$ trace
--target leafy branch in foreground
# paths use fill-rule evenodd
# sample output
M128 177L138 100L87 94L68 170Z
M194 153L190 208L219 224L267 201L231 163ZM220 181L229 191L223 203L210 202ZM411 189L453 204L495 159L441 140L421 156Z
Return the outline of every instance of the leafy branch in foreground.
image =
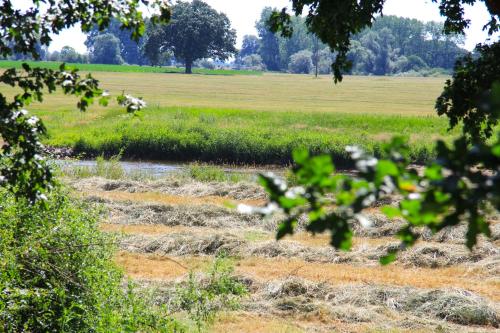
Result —
M0 149L0 184L11 190L18 197L24 197L33 202L46 197L44 192L51 187L52 173L42 157L43 147L40 142L40 137L46 134L46 129L41 121L35 117L29 117L24 107L35 101L42 102L45 90L52 94L59 86L65 94L80 96L77 107L82 111L86 110L96 97L102 105L106 105L108 101L107 93L99 89L98 82L90 74L82 78L75 69L70 70L63 65L57 70L33 67L23 63L23 72L13 68L6 70L0 77L0 83L17 88L21 91L10 102L4 94L0 94L0 141L3 145ZM5 0L0 6L0 56L7 57L15 53L19 53L39 59L39 45L48 46L52 39L51 35L80 23L83 31L88 31L96 25L101 30L108 26L112 17L120 18L121 29L131 29L131 38L137 40L145 31L144 19L139 9L139 4L148 5L157 10L157 14L151 18L151 22L167 22L170 18L170 9L164 1L130 0L110 1L96 0L87 1L73 0L53 1L55 0L32 1L32 7L25 10L16 9L11 0ZM117 101L126 107L128 112L134 112L145 106L144 101L128 96L120 96Z
M278 230L278 239L294 232L299 216L307 215L309 222L306 229L313 233L332 231L331 245L347 251L351 247L353 234L350 224L356 219L362 224L371 224L363 212L381 198L388 196L402 196L398 206L387 206L381 210L390 217L403 217L407 223L396 235L402 240L401 248L412 246L419 238L416 228L426 227L434 233L467 221L466 245L472 250L480 233L490 237L490 229L485 217L486 208L491 207L500 211L500 135L495 143L488 142L495 131L500 113L500 44L497 40L491 46L477 45L478 58L469 55L457 62L452 80L448 80L442 94L435 103L438 114L448 116L451 129L463 122L463 134L450 148L442 141L436 141L437 159L419 171L409 166L407 145L403 139L397 138L384 147L380 160L366 154L357 147L349 147L348 151L355 163L357 176L336 174L331 157L326 155L311 157L307 151L296 151L294 155L295 165L292 172L299 186L290 188L282 181L272 176L261 176L260 181L270 194L270 202L266 208L251 209L242 206L243 211L260 213L266 215L281 209L287 217ZM310 31L314 33L336 53L336 60L332 66L336 82L342 80L342 72L349 70L350 64L347 58L351 36L370 26L383 9L384 0L355 1L351 0L293 0L293 12L299 16L308 5L306 23ZM471 22L464 18L464 5L475 3L467 0L432 0L440 3L440 13L446 18L444 29L446 34L463 33ZM286 36L290 36L290 17L285 8L280 12L274 12L267 22L273 31L280 31ZM500 9L495 1L484 0L490 15L490 20L485 26L490 36L500 29L499 19ZM381 259L384 265L396 259L397 249Z
M437 142L437 160L420 171L410 166L407 156L408 147L403 139L397 137L384 147L383 157L378 159L366 154L357 147L347 147L356 166L356 176L350 176L336 172L330 156L324 155L311 157L306 151L296 151L294 155L295 165L293 172L298 187L290 187L282 181L270 175L260 175L260 182L270 194L270 203L267 209L259 210L260 213L271 213L279 207L287 216L279 227L277 238L281 239L288 234L293 234L300 216L307 215L309 221L306 230L313 233L331 232L331 245L342 250L350 250L352 243L352 221L356 221L366 226L372 224L362 212L384 197L399 195L402 199L397 206L386 206L381 209L389 218L402 217L408 223L396 233L401 242L401 250L413 245L420 237L415 228L425 227L435 233L447 227L455 226L466 221L468 225L466 245L471 249L477 242L478 235L483 234L490 237L489 222L483 217L488 204L500 211L500 178L498 173L500 164L500 138L495 144L479 144L468 150L465 138L458 139L451 148L441 141ZM395 260L397 249L381 259L383 265Z

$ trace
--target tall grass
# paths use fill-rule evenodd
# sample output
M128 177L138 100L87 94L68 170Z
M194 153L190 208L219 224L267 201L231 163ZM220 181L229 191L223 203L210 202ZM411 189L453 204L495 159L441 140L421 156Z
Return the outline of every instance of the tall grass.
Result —
M125 171L120 163L121 155L121 150L120 153L116 155L112 156L107 160L103 155L97 156L94 166L64 166L60 167L60 171L63 176L67 176L75 178L103 177L103 178L116 180L125 178ZM131 178L143 178L141 174L131 175L130 179Z
M224 169L218 166L195 163L191 163L186 168L186 172L187 176L193 179L203 182L230 182L235 183L243 181L249 181L253 178L250 174L246 174L238 172L231 172Z
M184 68L176 67L145 66L133 65L120 65L98 64L86 64L68 63L67 66L77 68L83 71L100 72L112 72L135 73L184 73ZM262 75L261 71L245 70L213 69L193 68L193 74L212 75ZM51 69L58 69L61 63L60 62L40 61L14 61L0 60L0 68L16 68L21 69L22 63L27 63L31 66L36 66Z
M414 162L423 162L435 156L433 142L436 137L451 138L453 134L448 133L446 120L434 117L406 117L391 115L362 115L331 113L267 112L197 108L152 108L145 111L143 120L124 117L122 111L117 109L106 110L99 119L82 122L80 117L71 122L74 112L69 111L50 115L51 120L47 122L50 136L45 143L56 146L72 146L76 153L83 153L92 156L114 156L122 150L125 158L188 162L193 161L236 164L290 164L292 151L296 148L305 147L313 153L330 153L338 165L347 166L349 160L345 150L345 146L356 144L377 156L383 142L395 135L408 135L411 143L411 156Z

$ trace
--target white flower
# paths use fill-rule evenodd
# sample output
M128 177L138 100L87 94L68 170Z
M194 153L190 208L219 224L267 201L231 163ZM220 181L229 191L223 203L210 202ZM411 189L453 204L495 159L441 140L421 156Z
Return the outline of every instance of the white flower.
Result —
M419 200L421 198L421 194L419 193L413 193L409 194L408 198L411 200Z
M285 197L289 198L290 199L294 199L299 196L305 194L305 189L302 187L295 187L290 189L285 193Z
M40 200L45 201L47 200L47 196L44 194L38 193L37 195L37 199Z
M30 126L34 126L39 122L39 118L35 117L37 116L34 116L30 117L27 121L27 122Z
M345 150L349 153L350 153L352 159L357 159L361 158L363 154L363 150L357 146L346 146Z
M64 87L72 85L73 82L72 81L67 79L68 80L64 80L61 85Z
M368 218L365 215L361 214L356 214L355 217L361 225L361 226L365 228L369 228L373 226L373 222Z
M254 212L254 207L244 204L239 204L237 207L237 211L242 214L253 214Z
M375 195L373 194L371 194L364 199L363 200L362 204L366 207L367 207L374 203L376 199Z

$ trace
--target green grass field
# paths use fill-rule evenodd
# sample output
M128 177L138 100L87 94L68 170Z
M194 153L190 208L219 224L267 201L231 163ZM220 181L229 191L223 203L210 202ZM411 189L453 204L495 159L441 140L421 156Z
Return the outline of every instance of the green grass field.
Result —
M134 73L184 73L184 68L172 67L157 67L149 66L127 65L86 64L76 64L68 63L67 66L77 68L83 71L98 72L111 72ZM209 69L197 68L193 68L193 74L214 75L260 75L263 73L259 71L247 70ZM32 66L37 66L50 69L58 69L61 63L57 62L41 61L42 62L28 61L12 61L0 60L0 69L15 68L20 69L23 62L25 62Z
M313 152L331 152L339 165L346 161L345 145L358 144L376 154L382 144L396 134L410 137L413 160L424 161L433 155L433 141L437 138L450 138L454 135L447 132L447 120L436 116L433 109L434 102L442 88L445 78L345 77L343 84L335 85L331 77L314 78L308 75L266 74L259 76L210 76L150 73L120 73L98 72L94 75L101 80L101 85L115 95L124 92L143 97L148 103L141 119L131 117L113 102L106 108L96 106L84 114L75 110L76 99L59 94L48 96L43 104L34 104L29 107L46 121L50 136L44 142L50 145L74 147L79 153L114 155L122 149L125 158L179 161L199 161L233 163L286 164L290 162L291 152L297 147L307 147ZM11 89L1 88L5 92L13 94Z

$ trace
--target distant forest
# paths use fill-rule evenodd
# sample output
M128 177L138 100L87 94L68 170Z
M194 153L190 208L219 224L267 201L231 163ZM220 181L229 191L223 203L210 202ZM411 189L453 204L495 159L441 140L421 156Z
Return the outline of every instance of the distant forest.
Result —
M462 48L465 36L459 35L450 36L443 33L443 24L436 22L422 22L417 20L392 16L378 17L370 29L366 29L353 38L348 56L352 64L351 74L360 75L436 75L450 72L458 58L463 56L468 52ZM285 38L270 31L265 23L273 8L267 7L262 10L260 19L256 23L257 35L244 35L242 47L230 61L221 61L217 59L199 59L194 62L194 67L248 69L298 73L308 73L329 74L335 56L325 44L321 43L317 37L307 31L303 17L293 17L294 35L290 38ZM172 50L156 47L150 48L157 41L152 38L158 38L153 26L149 25L143 38L137 43L131 40L129 31L121 30L119 21L113 21L105 31L94 29L87 35L86 43L88 54L79 54L73 47L65 46L62 50L51 53L42 49L42 60L57 61L72 63L92 63L183 66L183 60L175 58ZM24 57L13 55L10 60L20 60Z

